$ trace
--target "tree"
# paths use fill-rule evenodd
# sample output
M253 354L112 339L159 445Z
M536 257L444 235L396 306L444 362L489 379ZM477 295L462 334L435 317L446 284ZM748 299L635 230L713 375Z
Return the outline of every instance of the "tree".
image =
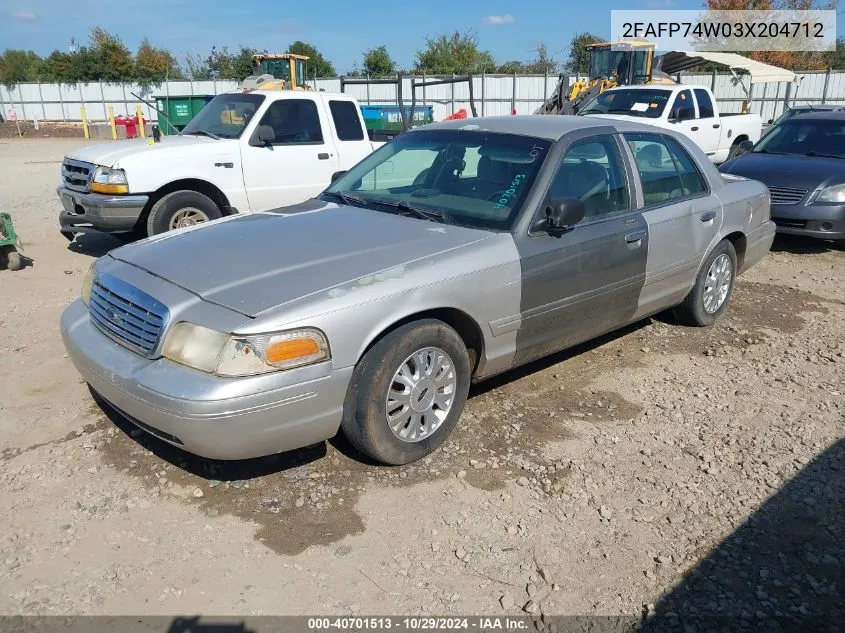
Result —
M494 73L505 74L525 74L526 71L523 62L516 60L511 60L497 66Z
M564 68L569 72L574 74L583 75L589 74L590 68L590 52L584 49L587 45L605 41L603 38L591 33L583 32L573 36L570 45L569 59Z
M93 68L90 69L92 75L85 79L93 80L114 81L114 82L132 80L134 76L135 67L133 58L129 50L118 37L107 32L98 25L91 30L89 50L92 56Z
M11 87L19 83L38 81L41 72L42 60L37 54L30 50L29 51L10 49L6 49L4 53L0 56L0 83L4 84Z
M135 78L142 85L147 86L160 83L169 79L182 79L183 75L176 60L168 50L153 47L145 37L139 47L135 59Z
M306 42L296 40L288 47L288 52L296 54L308 56L307 67L307 73L308 77L316 77L320 78L333 77L337 75L336 71L332 63L321 54L316 47Z
M525 68L525 72L529 74L556 74L559 63L549 55L546 44L540 41L535 50L536 55L535 59L528 63Z
M240 80L252 75L252 56L258 52L254 49L241 46L237 53L230 53L225 45L223 48L219 49L213 46L211 52L205 61L205 65L211 73L216 72L221 79Z
M372 77L381 77L396 74L396 62L392 59L384 45L366 51L363 58L362 69L363 73Z
M433 38L426 38L426 47L416 52L416 72L441 75L446 74L476 74L493 72L497 69L492 53L479 49L477 36L471 32L461 33L457 31L450 35L442 34Z
M207 63L207 59L203 58L198 54L189 53L185 55L184 66L189 77L194 80L207 80L212 79L212 72Z

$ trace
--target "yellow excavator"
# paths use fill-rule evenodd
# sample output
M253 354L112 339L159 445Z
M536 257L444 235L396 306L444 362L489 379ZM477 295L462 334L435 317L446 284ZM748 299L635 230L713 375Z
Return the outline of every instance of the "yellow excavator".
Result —
M584 48L590 52L590 71L587 79L577 81L570 86L566 77L562 75L552 95L536 113L542 114L576 114L580 108L606 89L624 85L663 84L671 84L675 83L667 74L658 70L655 64L655 54L656 45L652 42L632 40L628 41L595 43Z
M306 76L308 56L291 53L255 53L252 57L253 74L245 79L241 84L242 88L258 90L307 90L311 89L306 85Z

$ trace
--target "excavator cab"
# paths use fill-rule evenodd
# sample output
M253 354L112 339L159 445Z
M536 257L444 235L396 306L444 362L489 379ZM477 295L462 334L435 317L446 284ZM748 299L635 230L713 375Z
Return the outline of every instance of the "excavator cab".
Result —
M616 86L629 85L640 85L650 83L652 76L652 70L655 48L654 43L644 42L613 42L590 45L585 49L591 53L589 81L605 80L614 81Z
M252 56L253 68L253 75L244 82L250 82L248 87L265 90L281 89L306 90L306 73L308 56L289 53L277 54L259 53Z

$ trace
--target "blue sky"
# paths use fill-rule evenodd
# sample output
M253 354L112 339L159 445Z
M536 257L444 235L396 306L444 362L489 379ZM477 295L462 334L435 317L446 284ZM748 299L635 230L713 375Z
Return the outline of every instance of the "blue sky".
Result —
M187 52L207 53L213 44L235 48L241 45L281 52L296 38L313 43L343 72L350 71L366 49L385 44L401 67L411 67L416 50L423 46L426 37L445 32L473 30L478 36L482 47L492 52L497 61L530 59L538 42L545 42L556 59L565 60L568 54L567 46L574 33L587 30L606 37L610 35L610 9L700 9L703 0L547 0L542 2L426 0L370 0L355 2L337 0L294 2L287 0L123 0L113 3L89 0L0 0L0 48L25 48L46 55L56 48L66 50L71 37L84 44L92 26L99 25L117 35L133 50L145 35L154 45L168 47L180 60ZM841 15L837 31L842 34Z

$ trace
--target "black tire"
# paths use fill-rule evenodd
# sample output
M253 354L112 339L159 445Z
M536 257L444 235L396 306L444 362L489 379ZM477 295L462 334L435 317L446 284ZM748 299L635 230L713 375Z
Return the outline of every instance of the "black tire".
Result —
M151 208L147 221L147 235L152 236L171 230L171 222L178 213L188 208L195 209L205 215L208 221L222 217L222 212L215 202L207 196L196 191L188 190L181 190L167 194L158 200Z
M675 317L688 324L702 327L711 325L725 310L731 298L737 275L737 258L733 244L727 240L723 240L709 253L699 271L693 288L681 304L674 309ZM706 309L704 296L707 279L710 268L714 261L722 255L726 255L730 263L730 280L726 295L719 308L711 312Z
M24 265L23 259L19 252L13 247L10 246L5 249L6 266L8 270L15 271L23 269Z
M359 362L354 371L346 396L341 428L348 441L364 454L382 463L394 465L406 464L417 460L436 450L450 434L459 419L465 404L470 383L471 368L466 345L454 329L439 320L425 319L399 327L376 343ZM416 441L405 441L396 436L389 426L387 419L387 395L396 372L415 352L430 347L437 348L447 353L452 360L456 382L453 399L445 417L430 435Z

